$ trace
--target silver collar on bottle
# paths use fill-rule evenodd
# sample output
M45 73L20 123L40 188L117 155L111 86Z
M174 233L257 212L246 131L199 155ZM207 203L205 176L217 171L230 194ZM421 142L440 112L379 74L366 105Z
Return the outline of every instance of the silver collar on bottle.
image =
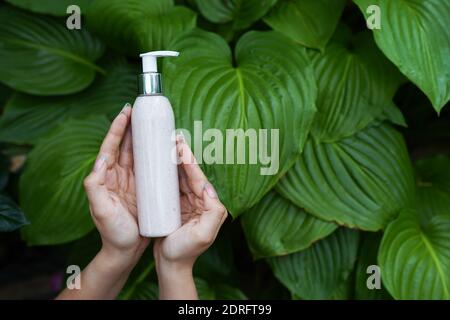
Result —
M160 73L146 73L138 75L138 78L139 94L144 95L157 95L162 94L163 90L162 89L162 78Z

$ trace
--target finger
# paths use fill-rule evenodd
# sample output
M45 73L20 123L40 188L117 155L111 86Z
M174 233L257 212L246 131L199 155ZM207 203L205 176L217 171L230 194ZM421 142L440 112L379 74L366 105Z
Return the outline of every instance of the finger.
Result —
M131 112L131 108L129 104L126 104L125 106L119 114L113 121L100 149L100 153L108 156L109 165L117 158L121 142L126 131L130 116Z
M193 209L190 201L187 195L182 195L180 198L180 205L181 213L189 213L193 211Z
M182 225L186 224L187 222L191 221L192 217L192 214L190 213L182 213L181 215L181 219Z
M131 127L129 123L125 134L125 135L121 144L120 148L119 165L125 168L132 168L133 166L133 157L132 142L132 138Z
M179 161L178 170L178 175L179 181L180 191L185 194L192 193L192 191L189 186L187 180L188 180L183 165L181 165L181 159L183 155L183 144L184 140L179 134L176 139L177 152Z
M194 192L198 197L202 197L203 193L203 189L208 180L199 166L190 148L184 141L179 141L180 150L179 155L180 157L181 165L183 168L186 175L188 185L192 192Z
M108 200L108 191L105 184L106 180L107 164L107 155L101 154L97 159L94 166L93 170L84 180L84 185L91 209L92 215L97 215L103 211L103 205L107 198Z
M192 193L191 189L188 184L187 179L187 177L183 166L179 165L178 168L179 185L181 193L186 194Z
M203 203L205 211L200 218L200 222L205 232L209 232L216 235L220 228L226 219L228 215L226 208L223 205L218 198L217 194L213 187L210 183L207 183L203 191Z

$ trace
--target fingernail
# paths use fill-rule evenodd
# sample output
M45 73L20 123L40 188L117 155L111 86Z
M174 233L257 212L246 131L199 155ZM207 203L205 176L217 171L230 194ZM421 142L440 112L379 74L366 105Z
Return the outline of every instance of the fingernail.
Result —
M96 161L94 167L94 171L97 172L101 169L102 169L106 162L108 157L105 155L101 155Z
M213 186L208 182L207 182L204 187L204 188L206 192L210 198L217 199L218 197L216 192Z
M182 143L186 142L185 141L185 138L183 133L181 130L177 135L178 141Z
M131 108L131 104L130 103L126 103L122 109L120 113L124 113L124 112L127 108Z

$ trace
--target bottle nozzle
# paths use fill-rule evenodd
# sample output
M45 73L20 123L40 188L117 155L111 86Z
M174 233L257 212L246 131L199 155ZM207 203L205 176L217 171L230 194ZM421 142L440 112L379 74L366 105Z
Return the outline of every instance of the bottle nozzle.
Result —
M139 56L142 58L143 73L156 73L158 72L157 65L157 58L160 57L175 57L179 56L179 52L173 51L151 51L153 52L144 53Z
M143 74L139 75L138 80L139 90L140 94L147 95L156 95L162 93L162 77L157 68L157 57L175 57L179 56L179 52L173 51L151 51L153 52L144 53L139 56L142 58L143 68Z

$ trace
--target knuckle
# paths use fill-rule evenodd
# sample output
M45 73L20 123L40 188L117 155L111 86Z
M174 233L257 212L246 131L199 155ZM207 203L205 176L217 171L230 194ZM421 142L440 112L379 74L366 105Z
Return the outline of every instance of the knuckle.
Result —
M217 202L214 207L214 211L221 214L222 216L226 214L227 212L227 210L223 204L219 202Z
M228 217L229 214L227 209L223 206L222 217L224 220Z
M95 183L94 178L91 173L91 175L88 176L84 179L83 184L84 188L87 190L92 189Z
M196 236L197 238L198 243L203 246L205 246L211 244L214 240L214 235L208 232L198 232Z
M103 221L107 216L106 212L102 210L98 210L98 207L97 209L95 205L94 207L90 201L89 206L91 216L96 224L97 224L98 221Z
M192 180L193 185L198 186L203 188L204 184L205 184L205 180L201 177L193 177Z
M227 215L228 213L227 209L221 202L220 204L220 213L221 211L223 215Z
M101 211L93 211L92 213L97 220L102 221L107 219L108 217L109 216L105 213L107 212Z

